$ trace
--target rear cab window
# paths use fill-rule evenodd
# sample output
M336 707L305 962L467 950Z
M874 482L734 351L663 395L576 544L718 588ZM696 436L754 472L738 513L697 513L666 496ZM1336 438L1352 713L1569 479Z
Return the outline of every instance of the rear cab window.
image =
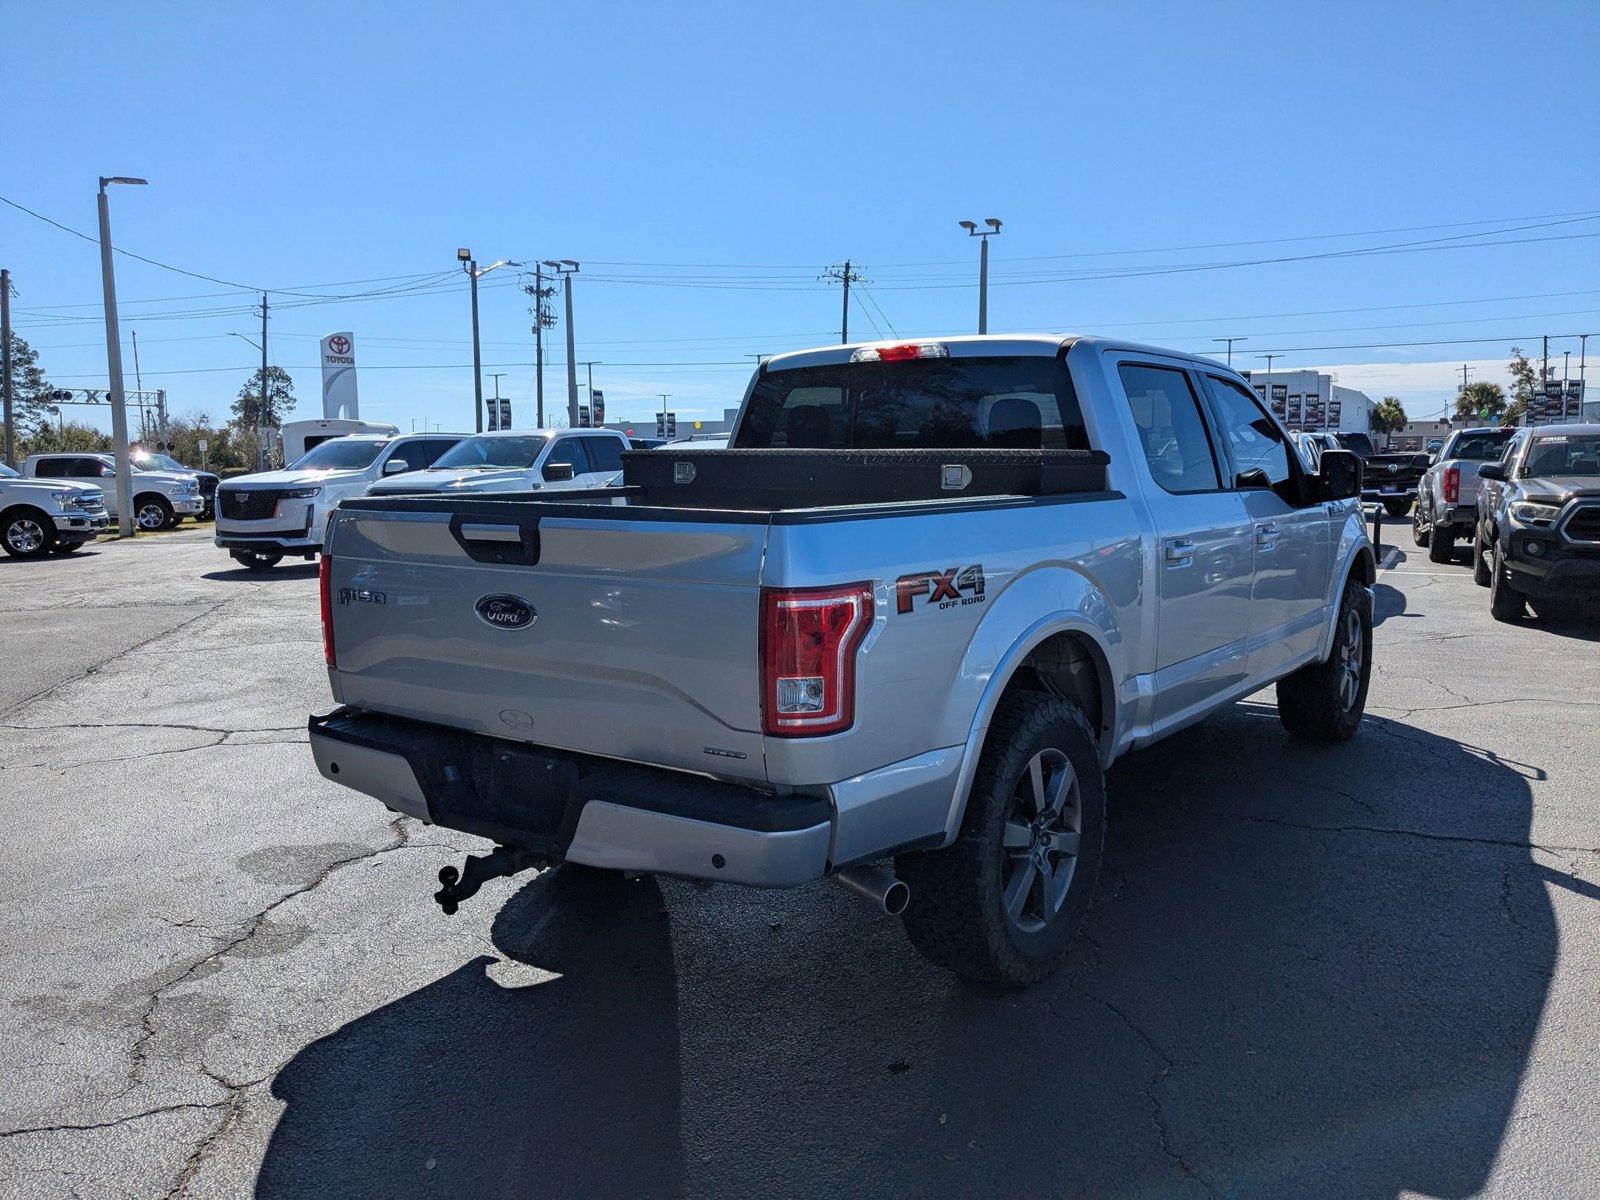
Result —
M1090 449L1088 434L1066 364L1059 356L972 357L841 363L770 371L758 378L745 407L733 448L905 449Z
M604 435L586 435L582 439L589 458L591 471L620 471L622 467L621 455L624 448L622 438Z

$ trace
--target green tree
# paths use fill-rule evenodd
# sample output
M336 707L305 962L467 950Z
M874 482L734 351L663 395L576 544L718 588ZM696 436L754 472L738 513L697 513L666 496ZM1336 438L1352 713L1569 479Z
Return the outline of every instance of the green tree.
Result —
M49 401L50 386L38 361L37 351L23 338L14 331L11 335L11 377L17 437L26 437L35 434L56 415Z
M236 421L241 427L252 430L262 427L279 427L295 406L294 384L287 372L276 366L266 368L267 384L263 397L262 372L259 368L241 389L232 408Z
M1475 381L1460 390L1454 404L1455 418L1468 421L1487 419L1497 420L1507 411L1507 399L1503 388L1497 383L1489 381Z
M1372 432L1381 434L1387 437L1404 428L1409 419L1400 400L1393 396L1385 396L1372 408L1369 420L1369 426Z
M75 421L52 422L46 419L37 429L22 436L18 444L18 458L37 453L70 452L86 452L95 453L108 452L113 449L110 436L94 427Z
M1520 424L1524 413L1539 391L1537 371L1523 350L1513 346L1507 370L1512 380L1511 402L1504 410L1503 420L1508 424Z

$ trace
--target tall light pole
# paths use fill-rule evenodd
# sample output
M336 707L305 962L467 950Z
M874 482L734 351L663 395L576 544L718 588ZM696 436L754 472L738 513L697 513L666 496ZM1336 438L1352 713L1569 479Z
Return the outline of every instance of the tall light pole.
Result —
M580 364L586 366L587 376L586 386L590 413L590 424L594 426L593 377L593 365L603 365L603 360L587 360Z
M970 236L981 238L978 325L979 335L987 333L987 304L989 252L988 239L1001 231L1002 223L998 218L985 218L984 224L988 226L988 230L979 230L975 222L964 220L957 222Z
M132 536L134 530L131 488L131 473L120 340L116 299L108 202L107 185L147 185L147 180L131 177L99 177L98 210L109 383L111 395L114 445L116 457L116 491L119 533L124 537Z
M663 437L667 436L666 420L667 416L667 401L671 394L661 393L659 396L661 400L661 432Z
M1227 365L1231 367L1231 355L1234 342L1241 342L1248 339L1248 337L1217 337L1212 339L1215 342L1225 342L1227 345L1227 354L1226 361Z
M1267 359L1266 393L1265 398L1270 412L1273 400L1272 391L1272 363L1274 359L1283 355L1274 353L1257 356ZM1283 418L1287 423L1287 407Z
M581 265L576 260L545 260L543 265L552 268L562 281L565 307L567 371L568 383L568 411L569 427L576 428L578 424L577 401L577 389L572 289L571 276L579 271Z
M489 376L494 380L494 395L488 423L493 428L499 428L500 398L500 380L507 373L493 373Z
M480 340L479 336L478 275L477 265L470 248L461 247L457 251L457 258L470 278L470 296L474 382L475 431L480 433L484 430Z
M11 287L9 270L0 269L0 388L3 392L4 442L4 463L14 467L14 422L10 312L10 293Z

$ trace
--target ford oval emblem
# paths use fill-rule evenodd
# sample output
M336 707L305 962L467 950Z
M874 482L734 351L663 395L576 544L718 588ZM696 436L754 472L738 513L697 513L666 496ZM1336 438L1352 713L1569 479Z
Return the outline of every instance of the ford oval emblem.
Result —
M489 625L505 629L519 629L531 625L537 618L536 610L526 599L510 594L493 594L481 597L475 605L476 614Z

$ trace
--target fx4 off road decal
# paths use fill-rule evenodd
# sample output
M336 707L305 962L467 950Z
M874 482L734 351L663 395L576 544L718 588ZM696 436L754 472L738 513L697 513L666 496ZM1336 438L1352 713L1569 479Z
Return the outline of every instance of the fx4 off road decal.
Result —
M896 583L896 597L897 613L904 614L912 612L918 596L925 597L924 605L947 609L982 603L985 598L985 577L981 563L962 568L958 567L910 574L900 577Z

